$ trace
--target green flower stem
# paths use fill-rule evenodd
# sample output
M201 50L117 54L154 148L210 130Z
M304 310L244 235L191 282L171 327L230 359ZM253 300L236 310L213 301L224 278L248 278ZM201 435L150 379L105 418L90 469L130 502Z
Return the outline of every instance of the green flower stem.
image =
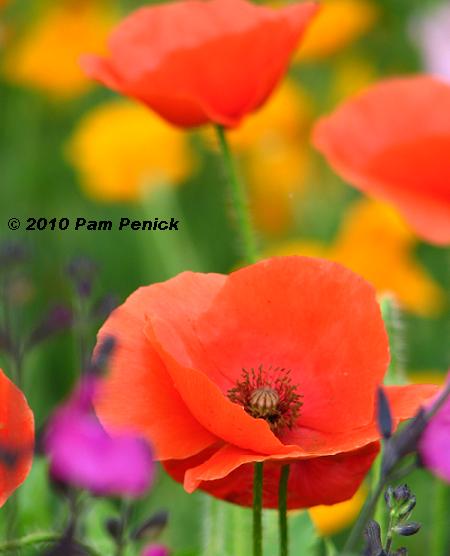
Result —
M288 533L287 510L287 495L288 481L290 469L290 464L282 465L279 487L278 509L279 511L279 528L280 550L280 556L288 556L289 549L288 548Z
M226 136L225 129L221 126L216 126L217 133L224 162L227 169L229 181L230 191L240 233L245 258L247 263L253 263L257 261L258 257L258 251L254 233L248 208L248 204L245 190L238 177L237 171Z
M343 556L353 553L356 545L360 538L364 528L368 521L371 517L375 508L379 498L382 493L387 481L380 481L372 495L366 502L360 514L358 519L349 536L342 552Z
M330 538L325 537L324 539L324 543L326 556L337 556L338 552L336 547L333 542Z
M0 544L0 554L23 549L41 544L48 544L58 542L61 538L61 534L50 532L38 533L28 535L19 539L10 540ZM101 556L100 553L90 546L80 541L76 541L77 545L82 548L91 556Z
M448 525L446 517L448 513L448 505L450 501L450 489L444 482L436 478L434 498L433 519L433 528L431 552L434 556L446 556L448 553Z
M253 556L262 556L263 553L262 548L262 510L263 488L263 462L256 462L254 468L253 515Z
M384 385L398 385L405 384L407 381L402 362L402 347L404 343L404 336L400 310L394 298L388 294L384 294L380 300L380 304L383 320L388 334L390 349L390 363L384 381Z
M387 529L386 508L384 498L380 496L377 501L375 506L374 517L375 521L379 523L381 530L382 536ZM381 479L381 467L383 455L383 447L375 461L373 469L373 473L372 486L371 491L375 491L377 486Z

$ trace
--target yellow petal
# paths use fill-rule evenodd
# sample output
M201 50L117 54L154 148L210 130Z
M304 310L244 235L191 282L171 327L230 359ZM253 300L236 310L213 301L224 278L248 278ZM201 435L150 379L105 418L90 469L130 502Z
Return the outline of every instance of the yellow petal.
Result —
M312 60L328 56L343 48L369 30L375 22L378 14L375 4L366 0L326 0L321 4L321 8L306 32L299 49L297 58L303 60Z
M329 536L349 526L357 517L363 505L367 495L367 489L363 485L350 500L329 506L317 506L309 510L310 516L319 534L323 536Z
M119 100L106 103L94 109L81 120L68 146L68 157L79 174L81 183L88 195L99 200L112 201L137 201L151 188L166 184L179 184L189 175L193 168L193 161L186 134L168 124L143 106Z
M78 61L81 55L87 52L102 53L105 47L107 35L117 19L116 14L108 2L83 0L66 0L62 2L52 2L48 10L42 13L39 19L32 23L7 54L5 64L5 74L12 82L40 90L55 98L71 98L85 92L92 84L85 76L79 66Z

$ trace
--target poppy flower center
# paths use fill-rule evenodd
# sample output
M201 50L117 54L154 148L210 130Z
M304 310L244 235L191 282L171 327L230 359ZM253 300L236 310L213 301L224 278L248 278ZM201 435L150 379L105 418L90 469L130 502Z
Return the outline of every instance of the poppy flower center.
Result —
M303 404L301 400L302 395L297 393L297 385L292 383L290 371L284 368L264 369L262 364L255 371L254 367L248 371L243 368L241 380L237 382L235 387L229 390L227 394L231 401L240 405L253 417L265 419L276 434L285 428L292 428L300 414L300 409Z

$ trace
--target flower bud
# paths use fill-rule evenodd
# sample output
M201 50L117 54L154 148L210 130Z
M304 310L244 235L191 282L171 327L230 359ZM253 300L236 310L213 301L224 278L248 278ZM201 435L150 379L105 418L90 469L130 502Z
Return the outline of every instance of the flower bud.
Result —
M392 509L394 505L394 491L392 487L390 486L389 485L384 494L385 502L389 509Z
M410 523L401 524L394 527L393 530L398 534L404 536L411 536L415 534L419 531L419 530L421 526L422 525L416 522L408 522Z
M398 517L400 520L407 519L416 505L416 499L415 495L411 495L410 499L403 504L400 508L398 512Z
M404 502L409 500L412 494L410 489L409 489L408 485L404 484L394 489L393 494L394 497L397 502Z
M113 539L119 539L122 532L122 524L119 518L110 518L106 520L104 525L106 530Z
M378 426L379 430L383 437L383 438L387 439L391 437L393 428L392 417L388 399L384 390L382 387L379 387L377 391L377 418Z
M384 554L381 538L381 529L379 523L373 520L370 520L365 528L364 535L366 543L366 549L364 553L367 556L383 556Z
M158 537L167 525L168 521L168 513L165 511L160 511L155 514L145 521L139 526L131 533L131 538L134 540L150 539L154 539Z

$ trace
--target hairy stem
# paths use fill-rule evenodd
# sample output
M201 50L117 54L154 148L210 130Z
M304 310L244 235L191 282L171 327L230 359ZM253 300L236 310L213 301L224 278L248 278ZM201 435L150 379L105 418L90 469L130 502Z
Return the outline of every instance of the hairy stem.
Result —
M232 201L236 215L237 222L240 232L243 252L247 263L254 263L258 258L254 231L252 225L248 207L246 192L239 178L223 126L216 126L217 133L224 162L227 169L230 189Z

